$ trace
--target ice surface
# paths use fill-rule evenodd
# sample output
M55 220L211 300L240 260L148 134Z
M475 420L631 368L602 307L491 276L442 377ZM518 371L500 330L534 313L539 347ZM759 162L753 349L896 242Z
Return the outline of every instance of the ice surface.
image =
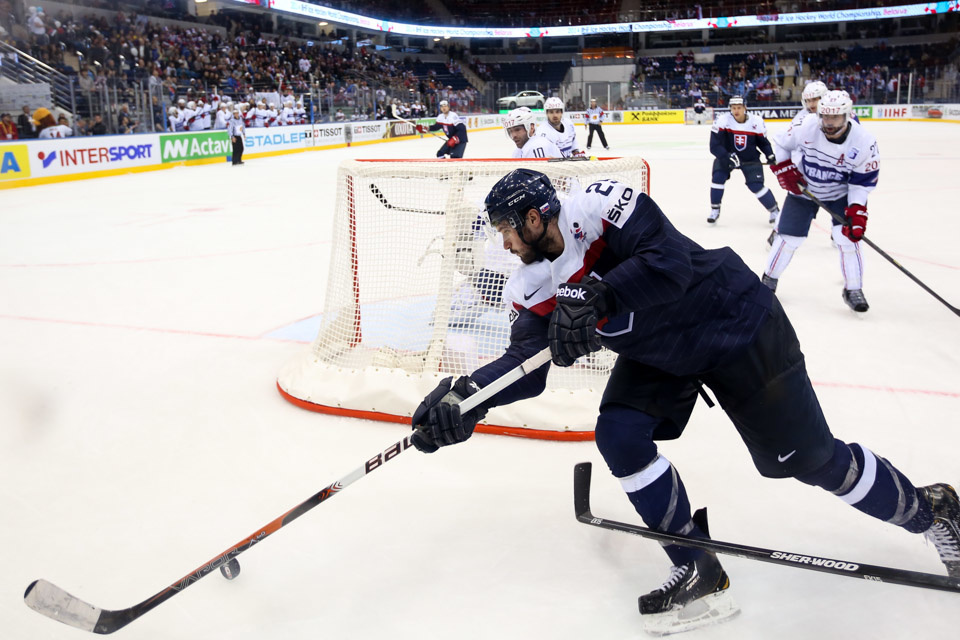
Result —
M23 589L41 577L102 608L125 608L164 588L401 438L404 427L308 413L282 400L275 387L275 373L306 345L296 338L322 308L336 167L343 158L433 158L439 140L429 138L248 161L244 166L211 165L4 191L0 197L0 608L4 640L79 638L81 632L43 618L22 604ZM642 638L635 598L661 583L669 568L657 544L580 525L572 517L572 466L582 460L595 462L593 512L622 520L637 520L592 443L550 443L481 435L428 457L410 450L239 558L244 573L232 583L214 573L120 632L124 638L234 640L345 638ZM842 303L839 263L822 213L777 290L801 337L810 373L835 434L890 459L919 484L960 481L960 319L865 246L865 288L872 309L858 318ZM725 415L699 404L685 437L660 448L679 468L695 506L710 506L712 532L718 539L940 573L938 554L919 537L861 515L834 497L792 481L762 480ZM955 637L960 620L960 596L852 580L731 558L724 560L743 614L726 625L694 632L690 637L757 639ZM883 162L867 235L952 304L960 304L958 124L866 122L879 141ZM708 226L710 164L707 127L606 126L613 155L641 155L651 162L653 196L679 228L705 246L732 245L758 272L764 264L768 215L736 174L728 184L720 222ZM503 157L512 149L501 131L471 133L467 157ZM784 195L768 172L767 179L781 203Z

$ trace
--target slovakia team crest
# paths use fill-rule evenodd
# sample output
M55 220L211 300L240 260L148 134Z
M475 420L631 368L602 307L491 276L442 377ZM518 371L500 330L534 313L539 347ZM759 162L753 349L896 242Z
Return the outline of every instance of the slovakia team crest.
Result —
M735 147L738 151L742 151L746 149L748 136L742 133L734 133L734 143Z

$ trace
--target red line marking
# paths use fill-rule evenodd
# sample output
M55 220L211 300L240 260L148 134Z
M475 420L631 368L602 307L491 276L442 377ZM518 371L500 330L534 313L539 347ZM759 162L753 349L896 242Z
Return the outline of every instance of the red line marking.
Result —
M236 335L188 330L150 327L60 319L0 314L0 319L17 320L31 322L41 322L79 326L119 329L181 335L199 336L253 341L262 340L268 340L280 342L303 342L296 340L290 340L260 336L252 336ZM868 385L833 382L812 382L815 387L845 388L890 393L922 394L952 398L960 398L960 392L954 391L893 387L884 385Z

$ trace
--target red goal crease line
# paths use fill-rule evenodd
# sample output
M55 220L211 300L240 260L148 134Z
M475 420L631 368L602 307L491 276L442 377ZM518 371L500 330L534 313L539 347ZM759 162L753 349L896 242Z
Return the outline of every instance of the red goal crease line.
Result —
M476 427L475 432L496 435L502 435L532 439L572 442L587 441L594 441L594 430L584 431L554 431L548 430L485 424L480 423ZM410 425L410 417L374 411L336 407L309 402L295 397L285 391L278 382L277 389L283 398L300 408L319 413L338 416Z

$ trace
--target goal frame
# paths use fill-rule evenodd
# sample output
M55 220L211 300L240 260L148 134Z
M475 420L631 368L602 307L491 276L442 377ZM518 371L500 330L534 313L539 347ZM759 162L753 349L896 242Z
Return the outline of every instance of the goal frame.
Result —
M304 365L291 363L281 371L276 383L278 391L283 398L299 408L330 415L410 425L410 416L419 402L445 375L431 373L440 364L444 342L435 335L430 341L424 356L424 373L411 383L410 376L394 371L377 370L387 392L407 391L409 408L403 413L371 407L359 408L312 397L301 389L293 389L285 379L290 379L289 370ZM560 441L588 441L594 439L593 426L557 429L532 427L522 415L498 420L498 413L504 409L497 406L476 428L476 432L527 438ZM559 161L555 159L491 159L356 159L344 162L380 167L414 162L418 165L455 167L468 163L504 166L505 172L520 166L545 164ZM351 233L348 250L350 265L350 289L355 302L352 306L351 333L346 346L352 348L359 346L363 340L360 267L356 233ZM340 184L348 193L337 193L338 208L342 207L350 228L357 229L357 191L362 189L364 180L348 173ZM434 332L446 333L451 299L438 292L433 328ZM644 192L650 193L650 164L641 158L598 157L587 160L601 163L615 160L636 161ZM404 209L390 205L371 183L372 194L388 209ZM334 366L329 372L332 385L346 384L339 380L341 371ZM445 237L443 255L450 255L452 239ZM602 385L598 385L586 398L595 399L602 393ZM419 213L444 215L443 211L417 210ZM575 398L563 398L563 402L576 403ZM331 266L336 257L336 252L331 252Z

